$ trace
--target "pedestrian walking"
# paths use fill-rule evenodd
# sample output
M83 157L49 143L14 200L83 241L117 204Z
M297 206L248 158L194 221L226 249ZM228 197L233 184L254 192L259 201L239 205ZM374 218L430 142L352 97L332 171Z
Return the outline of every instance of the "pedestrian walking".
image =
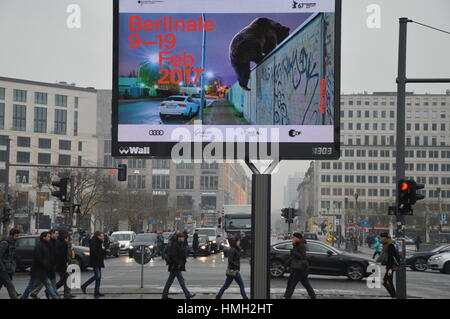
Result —
M70 258L69 239L68 233L65 231L60 231L58 239L56 243L55 266L55 270L59 277L59 280L56 284L56 290L64 286L64 299L71 299L71 291L70 287L68 287L67 283L67 279L70 275L67 273L67 269L69 262Z
M242 277L240 273L240 258L241 252L240 243L240 239L235 239L233 238L229 240L230 247L228 253L228 264L226 272L226 278L225 282L216 296L216 299L220 299L224 293L226 289L228 289L234 279L239 286L241 295L243 299L248 299L247 295L246 295L244 283Z
M185 267L187 256L187 250L184 242L185 240L185 234L181 233L177 233L173 238L173 240L167 248L166 260L168 265L169 276L165 285L162 295L162 299L170 299L168 296L170 288L176 277L187 299L193 298L196 294L191 294L186 286L182 273L182 272L186 270Z
M386 272L384 277L382 281L383 286L385 287L392 298L396 298L396 292L395 287L393 281L394 274L399 265L399 256L394 240L386 233L381 233L380 235L382 246L382 252L378 260L382 265L386 266Z
M309 268L309 264L307 260L306 251L306 246L307 242L300 233L294 233L292 239L293 248L291 249L290 256L285 265L285 268L289 269L290 275L287 284L286 290L284 296L285 299L289 299L291 298L299 281L307 291L310 298L312 299L316 299L316 294L309 281L308 276Z
M159 253L163 260L164 258L165 260L165 248L164 237L161 230L160 232L159 230L156 240L156 244Z
M8 292L10 299L17 299L18 297L15 287L13 283L13 278L15 271L16 266L15 259L16 240L20 237L20 231L17 229L11 229L8 237L0 242L0 291L3 285L5 286Z
M34 250L33 255L33 259L30 274L30 280L26 288L21 297L21 299L28 299L31 290L35 287L36 283L42 283L49 295L53 299L60 299L52 285L49 277L52 270L52 265L51 248L50 244L51 236L49 232L42 232L39 238L39 241Z
M374 249L374 253L372 259L373 259L377 258L375 257L381 255L381 243L379 238L377 237L374 238L374 243L372 244L370 248Z
M59 236L59 231L53 228L50 232L50 239L49 243L50 251L50 267L49 278L53 288L56 292L56 263L55 259L56 253L56 246L57 240ZM42 282L36 282L35 286L31 291L30 296L34 299L39 299L38 295L44 286ZM50 296L46 290L45 294L48 300L49 298L50 300Z
M419 236L417 236L414 242L416 247L416 251L419 251L420 250L420 246L422 242L421 237Z
M198 230L196 229L194 233L193 238L192 244L193 254L194 258L198 257L197 256L199 245L199 239Z
M103 246L104 236L104 232L96 231L93 236L89 243L90 250L89 263L94 271L94 275L85 282L81 287L82 293L86 294L87 287L95 281L94 296L96 299L105 296L100 292L101 278L101 268L105 267L104 263L105 253Z
M183 232L184 238L184 244L187 248L188 246L188 241L189 235L187 230L185 228Z

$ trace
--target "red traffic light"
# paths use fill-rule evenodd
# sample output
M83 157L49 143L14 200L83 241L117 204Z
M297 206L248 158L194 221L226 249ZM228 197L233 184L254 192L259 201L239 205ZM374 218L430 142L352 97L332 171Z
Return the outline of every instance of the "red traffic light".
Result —
M400 190L405 191L406 191L411 188L411 185L409 184L410 183L404 182L400 185Z

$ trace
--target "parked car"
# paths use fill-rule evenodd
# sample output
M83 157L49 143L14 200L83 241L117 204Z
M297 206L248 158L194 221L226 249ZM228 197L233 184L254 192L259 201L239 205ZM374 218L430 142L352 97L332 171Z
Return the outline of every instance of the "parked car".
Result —
M319 241L319 238L317 234L315 233L304 233L303 235L304 239L309 240L314 240Z
M438 270L443 273L450 274L450 252L445 252L433 256L429 258L427 264L428 268L429 268L433 270Z
M39 241L39 236L29 235L31 236L23 236L18 239L16 243L15 259L16 263L16 271L24 271L31 266L33 259L33 254L35 247ZM89 248L81 246L72 246L72 254L71 258L73 262L79 264L81 270L85 270L89 265Z
M205 95L204 102L204 107L209 107L213 106L213 104L215 100L210 98L207 98ZM192 94L191 96L195 103L197 103L199 106L201 102L201 94L199 93L197 94Z
M132 231L116 231L118 232L114 232L111 236L111 240L118 241L120 246L120 252L128 252L130 244L135 238L136 237L136 233Z
M148 246L150 250L152 255L154 255L156 251L155 247L156 245L155 241L156 243L157 234L155 233L139 233L135 238L129 247L129 258L133 258L135 250L140 246Z
M211 255L211 247L207 236L203 235L199 235L199 245L197 253L198 256L207 256ZM189 236L188 238L188 242L189 250L188 254L192 256L194 252L192 245L193 241L193 236Z
M173 115L184 116L190 118L199 112L199 105L190 97L177 95L179 96L170 96L160 104L159 111L162 120L168 116Z
M407 254L406 259L406 263L412 270L419 271L425 271L427 268L427 262L430 257L438 254L446 252L450 252L450 244L445 244L447 245L442 245L430 251L418 252L416 252L410 255Z
M309 240L306 245L307 251L307 256L310 266L310 274L318 275L337 276L346 276L353 281L361 280L369 275L367 268L374 261L342 252L331 246L318 241ZM290 255L290 251L293 247L291 241L285 241L271 245L270 260L271 264L270 269L271 276L278 278L283 277L285 270L283 267Z
M112 256L116 257L120 257L120 245L119 241L112 237L110 239L109 251L110 250L107 254L107 257L112 257Z

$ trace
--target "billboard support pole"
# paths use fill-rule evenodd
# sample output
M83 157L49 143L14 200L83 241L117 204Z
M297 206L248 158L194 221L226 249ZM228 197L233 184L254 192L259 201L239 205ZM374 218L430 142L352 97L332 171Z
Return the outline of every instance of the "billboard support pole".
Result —
M2 215L4 214L7 208L10 208L9 197L9 169L11 165L10 164L10 144L11 140L9 136L3 138L5 138L6 147L5 170L5 175L4 196L4 203L2 211ZM8 233L9 220L5 222L3 222L2 229L3 236L7 237Z
M271 176L270 174L280 161L274 160L262 174L250 161L246 160L245 162L252 172L252 213L251 217L252 221L252 230L253 234L251 242L251 299L270 299L270 265L271 211Z
M206 32L207 31L203 30L202 35L202 54L201 67L203 71L201 77L201 89L199 115L199 119L203 125L203 118L204 110L203 110L205 103L205 72L204 74L205 69L206 49ZM205 23L206 18L204 12L202 15L203 23Z

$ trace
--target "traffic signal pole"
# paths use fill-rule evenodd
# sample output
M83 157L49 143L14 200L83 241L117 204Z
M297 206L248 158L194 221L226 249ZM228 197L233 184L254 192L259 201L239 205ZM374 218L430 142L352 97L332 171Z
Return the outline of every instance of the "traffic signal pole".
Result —
M397 124L396 131L397 135L396 146L396 185L400 180L405 178L405 109L406 87L406 83L450 83L450 78L437 79L435 78L418 78L414 79L406 77L407 34L407 24L414 21L404 17L399 19L399 40L398 63L397 90ZM397 298L403 299L407 298L406 269L405 259L406 251L404 246L400 258L400 266L396 273L396 278ZM397 239L404 240L405 234L405 215L401 214L399 207L400 202L399 197L399 190L397 187L395 211L397 228L396 229L396 235Z

